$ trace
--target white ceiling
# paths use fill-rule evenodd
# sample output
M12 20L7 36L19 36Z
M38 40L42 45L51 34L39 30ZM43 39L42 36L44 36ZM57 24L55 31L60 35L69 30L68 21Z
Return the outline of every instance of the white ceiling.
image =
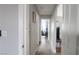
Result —
M54 9L56 5L57 4L37 4L36 6L38 11L40 15L51 15L52 14Z

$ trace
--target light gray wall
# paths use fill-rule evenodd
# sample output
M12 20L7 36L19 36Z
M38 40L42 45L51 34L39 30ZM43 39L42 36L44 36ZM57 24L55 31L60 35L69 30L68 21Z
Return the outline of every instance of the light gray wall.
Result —
M37 33L36 31L37 35L37 44L39 44L40 38L40 32L41 34L40 29L41 29L40 26L41 26L40 21L40 17L38 13L36 11L36 19L37 31L36 29Z
M36 18L36 23L34 24L32 20L32 11L35 11L36 13L36 7L35 9L34 5L0 5L0 30L2 30L3 34L1 38L0 36L0 54L35 54L36 50L38 49L39 41L39 25L40 27L39 22L39 16L37 12L36 15L37 13ZM22 48L23 43L24 44L25 45L23 50Z
M6 4L8 5L0 5L0 29L3 33L3 34L0 38L0 54L6 54L4 55L9 54L18 54L18 5L10 5Z
M79 3L77 7L78 9L77 9L78 11L77 16L78 14L77 21L77 49L76 53L79 55Z
M71 5L64 5L64 23L63 34L63 38L62 36L63 40L62 43L63 49L62 54L72 55L76 54L76 50L77 36L77 5L73 5L75 4Z
M30 54L35 54L35 53L37 50L39 46L39 37L38 39L39 33L39 29L38 31L39 27L38 28L39 25L39 15L37 15L39 13L36 13L36 22L34 23L33 24L32 13L33 11L37 12L35 6L34 5L30 5Z

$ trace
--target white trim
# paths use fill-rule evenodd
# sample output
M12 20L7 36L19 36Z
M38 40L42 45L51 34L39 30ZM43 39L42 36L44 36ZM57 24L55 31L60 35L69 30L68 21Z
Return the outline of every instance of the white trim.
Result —
M24 8L23 7L24 11L23 9L24 17L23 26L24 36L24 55L28 54L26 52L26 5L23 6Z
M18 50L19 50L18 53L18 54L23 55L29 55L29 5L23 4L19 5L18 6L18 41L19 39L18 46L19 47ZM22 48L22 45L24 45L24 48Z
M18 5L18 54L23 54L23 47L22 49L23 41L23 5Z
M24 33L23 31L24 37L24 55L29 55L30 54L29 49L30 51L29 47L30 49L29 41L30 43L29 34L30 33L29 29L30 25L29 27L29 19L30 21L29 17L30 17L29 13L30 9L29 11L30 6L29 5L25 5L23 6L24 8L24 12L23 10L24 15L22 16L24 16L23 29Z

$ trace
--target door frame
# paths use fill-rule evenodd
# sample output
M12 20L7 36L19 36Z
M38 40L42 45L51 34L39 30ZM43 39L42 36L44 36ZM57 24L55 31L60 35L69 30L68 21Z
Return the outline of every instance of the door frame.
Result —
M20 4L19 6L18 4L18 41L19 39L18 46L18 54L21 55L29 55L29 3L28 5L24 4Z

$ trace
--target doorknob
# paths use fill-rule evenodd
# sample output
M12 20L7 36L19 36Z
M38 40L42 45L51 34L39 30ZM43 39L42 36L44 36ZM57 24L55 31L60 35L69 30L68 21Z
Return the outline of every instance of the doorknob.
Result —
M22 48L24 48L24 45L22 45Z
M0 38L2 36L1 29L0 31Z

